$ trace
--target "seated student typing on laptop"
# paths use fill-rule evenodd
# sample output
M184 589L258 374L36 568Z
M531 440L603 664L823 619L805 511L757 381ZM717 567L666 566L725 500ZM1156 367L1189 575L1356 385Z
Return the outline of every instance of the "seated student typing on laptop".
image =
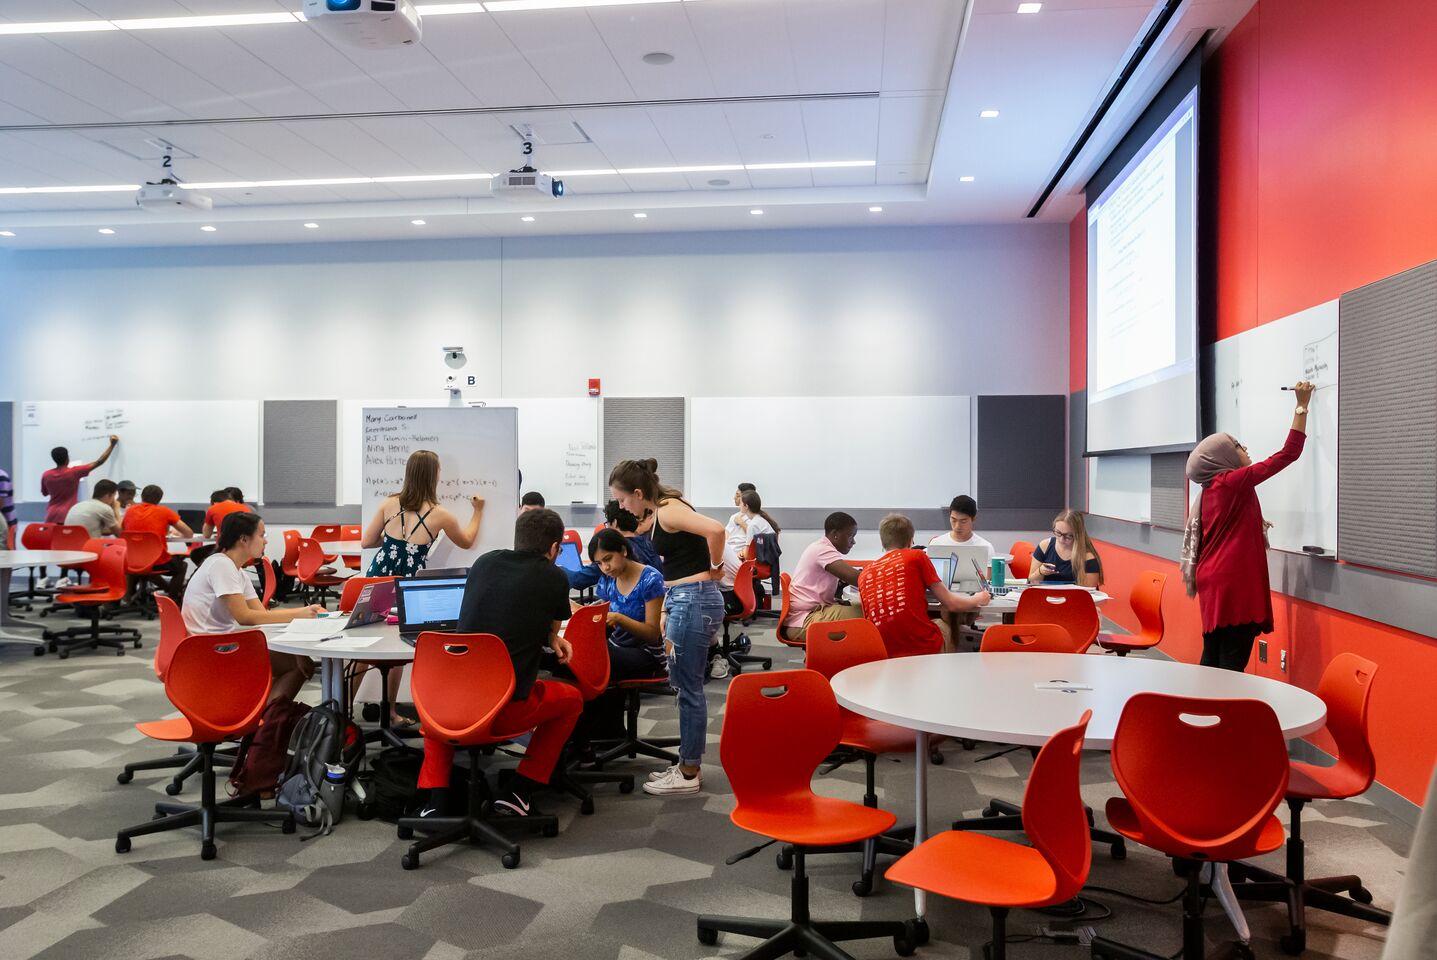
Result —
M605 528L619 532L627 541L629 553L633 560L641 565L653 567L662 574L662 561L648 535L638 533L639 519L619 505L618 500L609 500L604 507ZM571 589L584 590L597 584L602 576L598 563L590 563L577 570L567 572Z
M929 546L959 546L968 545L986 548L989 561L994 551L992 543L974 532L978 510L976 502L971 496L961 495L953 499L948 507L949 533L936 535L929 542Z
M322 606L312 605L295 609L266 609L257 597L253 582L243 567L265 556L266 540L264 523L256 513L230 513L223 521L216 550L191 578L184 592L182 615L189 634L220 634L237 632L266 624L287 623L297 619L312 619L325 610ZM270 701L293 698L313 673L314 663L309 658L270 651L269 657L274 680L270 693Z
M932 596L949 613L966 613L975 611L988 603L991 597L986 591L973 595L953 593L939 577L930 558L921 550L912 548L915 527L905 515L889 514L879 525L880 538L885 554L863 570L858 584L865 617L879 628L890 658L953 651L952 629L946 620L933 620L928 617L928 595Z
M549 647L560 665L569 662L571 647L558 633L570 612L568 578L554 565L565 530L561 517L546 508L521 513L515 523L515 549L490 551L477 559L469 573L457 628L459 633L486 633L498 636L508 648L517 679L512 699L495 718L494 729L535 729L508 794L500 795L493 804L497 814L514 816L529 816L532 789L548 782L583 708L582 697L576 688L560 681L537 679L544 648ZM431 790L422 817L444 813L454 748L440 739L425 736L425 755L417 786Z

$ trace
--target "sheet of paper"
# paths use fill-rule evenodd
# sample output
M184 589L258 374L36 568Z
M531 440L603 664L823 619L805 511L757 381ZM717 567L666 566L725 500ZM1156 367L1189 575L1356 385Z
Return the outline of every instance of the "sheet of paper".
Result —
M318 645L318 649L342 647L346 649L363 649L375 644L382 638L375 636L365 637L349 635L324 640Z
M314 636L321 637L332 636L338 633L347 621L347 618L325 618L321 619L301 619L292 621L284 633L294 636Z

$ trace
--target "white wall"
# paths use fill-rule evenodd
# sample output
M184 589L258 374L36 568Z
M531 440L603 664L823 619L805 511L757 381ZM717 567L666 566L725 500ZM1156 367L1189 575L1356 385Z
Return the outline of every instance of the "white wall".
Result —
M325 398L438 395L445 373L439 347L465 345L477 395L554 396L583 394L588 377L602 377L606 395L768 395L1040 393L1057 391L1067 378L1067 258L1065 226L1028 225L743 232L353 244L35 252L0 258L0 399Z

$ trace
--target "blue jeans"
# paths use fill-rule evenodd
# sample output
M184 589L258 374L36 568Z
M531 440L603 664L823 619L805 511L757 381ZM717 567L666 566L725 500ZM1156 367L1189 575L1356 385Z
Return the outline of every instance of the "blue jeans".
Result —
M704 683L710 645L723 622L724 610L722 597L715 580L676 585L668 589L664 601L666 620L665 640L673 647L669 657L669 679L677 694L680 724L680 741L679 754L682 764L699 766L706 744L707 728L707 707Z

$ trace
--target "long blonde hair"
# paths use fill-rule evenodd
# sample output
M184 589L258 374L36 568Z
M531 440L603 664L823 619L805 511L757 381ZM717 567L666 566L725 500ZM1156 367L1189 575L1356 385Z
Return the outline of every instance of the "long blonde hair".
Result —
M1075 581L1085 572L1086 560L1090 553L1098 562L1098 585L1102 585L1103 579L1102 561L1087 532L1083 512L1070 509L1066 509L1054 518L1053 523L1063 522L1069 525L1074 535L1072 555Z
M399 505L402 511L421 512L426 505L438 502L437 491L440 463L437 453L427 450L415 450L409 457L406 464L404 483L399 495Z

